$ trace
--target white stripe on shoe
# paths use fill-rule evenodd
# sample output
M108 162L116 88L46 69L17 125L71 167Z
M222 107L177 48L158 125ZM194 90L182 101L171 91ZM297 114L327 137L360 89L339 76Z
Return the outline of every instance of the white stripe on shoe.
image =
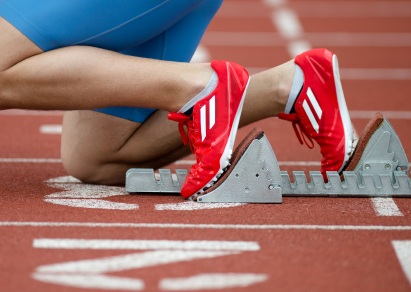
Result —
M200 110L200 121L201 137L201 141L205 141L204 140L206 136L206 130L207 132L206 123L206 105L204 105Z
M214 96L210 99L209 108L209 129L212 129L215 123L215 117L216 113L215 106L215 96Z
M321 120L322 114L322 110L315 96L310 87L308 87L307 91L307 95L316 113L319 118L319 120Z
M319 131L319 126L315 118L313 113L306 100L304 100L302 105L305 112L313 128L316 132L317 134Z

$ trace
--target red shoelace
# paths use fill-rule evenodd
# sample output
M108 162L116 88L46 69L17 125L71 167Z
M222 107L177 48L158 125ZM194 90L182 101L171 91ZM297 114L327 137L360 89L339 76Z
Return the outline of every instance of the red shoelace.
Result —
M183 144L185 145L189 144L192 153L196 154L197 158L197 162L199 157L198 153L196 153L196 148L197 150L196 144L199 140L196 134L197 134L198 130L195 130L193 124L191 117L181 113L177 113L171 112L168 114L168 118L171 120L178 122L178 126L179 132L182 138ZM184 128L185 127L187 127L187 134Z
M308 146L310 149L314 148L314 142L304 130L305 129L301 127L301 124L297 114L295 113L288 114L282 113L280 113L278 118L292 122L292 125L296 135L299 141L302 145L304 144ZM311 144L308 143L306 139L308 139L310 143Z

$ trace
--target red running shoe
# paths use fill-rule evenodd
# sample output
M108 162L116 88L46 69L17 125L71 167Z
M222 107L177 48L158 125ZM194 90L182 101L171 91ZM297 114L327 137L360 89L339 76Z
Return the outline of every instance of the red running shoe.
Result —
M313 139L319 144L321 153L323 157L321 161L321 172L326 180L326 171L334 171L341 172L344 168L353 150L354 135L340 80L337 56L331 52L325 49L314 49L298 55L295 59L295 63L300 66L304 74L304 85L298 97L290 114L280 113L279 118L292 121L295 132L302 145L305 142L308 147L314 148ZM310 142L310 146L305 138L306 136Z
M181 194L185 198L200 194L207 188L211 186L223 172L229 164L242 109L247 87L249 82L249 74L244 68L237 64L225 61L213 61L211 65L218 77L218 84L212 93L195 104L192 110L192 114L188 116L182 113L169 113L169 119L179 122L179 129L183 139L184 144L190 143L192 150L196 156L196 163L192 166L184 184L181 190ZM188 140L184 130L184 126L188 127Z

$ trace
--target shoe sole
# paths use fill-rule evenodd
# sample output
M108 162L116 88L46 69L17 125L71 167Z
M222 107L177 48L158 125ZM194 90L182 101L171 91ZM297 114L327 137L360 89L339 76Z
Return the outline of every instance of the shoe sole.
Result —
M340 78L338 60L337 56L333 53L332 62L332 66L337 97L337 100L341 117L343 124L344 133L345 137L345 152L344 161L340 168L337 172L341 172L347 164L351 154L352 154L354 146L353 145L355 139L350 117L349 114L344 95Z

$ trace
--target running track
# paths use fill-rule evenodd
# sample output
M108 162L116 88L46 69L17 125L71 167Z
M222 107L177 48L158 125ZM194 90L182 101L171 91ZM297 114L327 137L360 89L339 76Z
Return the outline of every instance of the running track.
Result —
M285 198L282 205L213 205L185 202L175 196L133 196L125 194L124 188L83 185L67 176L59 159L61 113L36 113L12 110L0 113L0 286L2 291L132 291L411 291L411 199L325 198ZM282 63L301 51L313 47L327 47L338 54L344 90L355 128L360 132L374 112L382 111L395 128L409 157L411 153L410 125L411 119L411 1L302 1L284 0L250 1L231 0L225 2L204 38L196 60L227 58L245 65L252 73ZM284 170L307 170L318 169L319 154L299 145L290 125L277 119L269 119L256 124L264 129ZM187 168L194 158L188 157L169 167ZM240 131L239 139L250 130L251 126Z

